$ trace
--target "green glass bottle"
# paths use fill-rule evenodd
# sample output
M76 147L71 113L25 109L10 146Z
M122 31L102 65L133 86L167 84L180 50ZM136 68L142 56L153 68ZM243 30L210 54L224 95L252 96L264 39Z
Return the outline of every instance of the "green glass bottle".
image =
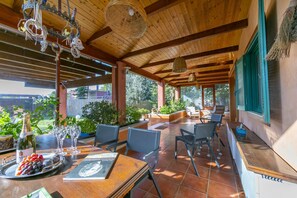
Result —
M22 130L19 137L17 142L16 153L16 163L20 163L23 159L24 157L29 156L33 153L33 147L31 141L28 140L27 131L27 125L26 118L26 114L24 114L23 119L23 123Z

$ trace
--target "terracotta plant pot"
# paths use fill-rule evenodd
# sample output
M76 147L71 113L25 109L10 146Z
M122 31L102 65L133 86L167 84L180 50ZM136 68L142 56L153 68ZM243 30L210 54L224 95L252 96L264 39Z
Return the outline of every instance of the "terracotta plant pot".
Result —
M11 135L7 135L3 136L0 136L0 150L4 150L8 149L13 148L13 136Z

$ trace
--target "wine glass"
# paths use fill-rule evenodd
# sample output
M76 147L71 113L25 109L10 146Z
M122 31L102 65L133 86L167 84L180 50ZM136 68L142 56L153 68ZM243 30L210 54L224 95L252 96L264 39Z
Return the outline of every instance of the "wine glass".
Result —
M76 132L75 129L75 125L71 126L67 126L66 129L68 134L70 135L71 139L71 147L66 150L70 151L73 151L74 150L74 146L73 141L74 143L74 137Z
M58 130L58 134L60 142L60 150L59 154L62 155L66 155L66 152L63 151L63 143L65 138L67 134L67 131L64 126L60 126Z
M74 149L72 153L75 154L79 154L80 152L80 150L77 150L77 142L79 135L80 137L81 132L81 128L79 126L75 125L73 126L74 138Z
M51 134L52 134L56 137L57 143L57 149L55 151L56 153L60 153L61 152L60 147L60 136L58 135L59 133L59 127L58 126L54 126L54 127L51 132Z

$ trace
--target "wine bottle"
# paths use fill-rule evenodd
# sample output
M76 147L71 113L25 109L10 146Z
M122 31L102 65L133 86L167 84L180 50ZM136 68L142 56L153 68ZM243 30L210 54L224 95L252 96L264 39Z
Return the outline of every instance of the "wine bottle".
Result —
M16 151L16 163L20 163L23 159L23 158L32 154L33 152L33 148L31 143L28 139L27 134L27 128L26 117L26 113L23 117L23 121L22 130L18 139Z
M29 142L31 142L33 148L33 152L36 153L36 140L31 127L30 116L29 112L28 114L27 112L25 116L26 122L27 134L27 138Z

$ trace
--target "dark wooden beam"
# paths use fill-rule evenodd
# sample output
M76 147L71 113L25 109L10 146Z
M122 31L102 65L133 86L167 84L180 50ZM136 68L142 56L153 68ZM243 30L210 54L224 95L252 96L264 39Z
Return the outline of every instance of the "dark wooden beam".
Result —
M23 15L20 13L16 12L12 9L2 4L0 4L1 15L0 16L0 23L13 28L16 29L19 20L23 18ZM97 48L91 46L87 46L84 42L83 44L85 48L86 49L82 50L82 53L97 59L104 62L114 65L116 64L117 58L105 52L100 50ZM48 37L48 40L52 42L56 42L56 39ZM63 47L68 48L70 47L68 46L66 46L65 43L62 43Z
M144 8L148 16L150 16L164 10L165 9L167 9L172 6L178 3L182 2L182 0L160 0ZM92 41L93 41L111 32L112 32L112 30L109 26L106 27L95 32L86 42L87 45L90 45Z
M211 71L211 73L202 74L197 72L195 72L196 76L203 77L209 77L224 76L228 76L229 74L229 72L228 71L224 71L220 72L219 70L219 72L215 71ZM178 78L182 78L186 76L186 74L180 74L175 75L169 75L163 78L163 79L174 78L172 79ZM170 79L169 82L171 81Z
M28 81L27 83L26 81L24 86L27 87L39 88L46 89L55 89L55 83L53 82L46 82L40 81L34 82L34 81L32 82Z
M230 70L230 68L224 69L226 68L222 69L221 69L209 71L204 71L198 72L198 75L205 74L210 74L220 72L229 72Z
M195 82L197 83L184 83L176 84L175 86L185 87L190 86L194 86L201 85L205 86L206 85L223 84L228 83L228 81L212 81L214 82L210 82L200 83L202 84Z
M211 36L232 31L242 29L247 27L248 25L248 19L244 19L239 21L238 21L227 24L213 28L211 29L196 33L183 37L169 41L155 45L128 53L122 57L122 59L127 58L133 56L135 56L153 51L161 49L175 46L183 44L192 41L210 36Z
M233 60L229 60L227 61L221 62L217 62L202 64L194 66L189 66L187 72L190 72L192 70L202 68L206 68L215 66L226 65L233 64ZM156 72L155 74L159 74L170 73L172 72L172 69L167 69L169 70L164 70Z
M153 80L158 81L160 82L161 80L161 78L144 70L128 62L124 61L123 62L127 64L128 67L130 67L130 71L138 74Z
M26 82L37 82L35 83L39 82L50 83L54 83L54 79L50 80L44 79L40 79L28 76L23 76L18 74L12 75L11 73L1 72L0 75L0 79L7 80L15 81Z
M196 78L196 82L199 82L197 83L207 81L224 80L228 80L229 77L227 76L220 76L218 77L208 77L200 78ZM184 83L188 82L188 78L184 79L178 79L173 83ZM172 81L171 81L169 82L174 82Z
M14 0L13 5L13 7L12 7L15 12L20 12L22 7L23 1L24 0Z
M3 60L1 57L0 59L0 65L1 67L0 72L2 68L3 69L9 69L30 74L30 73L35 74L42 74L46 76L51 76L55 74L55 70L53 70L42 68L39 67L34 65L34 66L23 64L25 63L19 63L6 60ZM72 79L73 80L79 78L83 78L81 77L73 76L63 73L61 74L62 78L70 80Z
M61 83L67 88L72 88L84 86L90 86L94 85L105 84L112 83L112 75L106 75L104 76L103 76L91 78L82 79L78 80L63 82Z
M36 52L35 56L41 57L39 56L41 56L53 63L56 55L48 46L48 49L43 54L40 50L40 46L35 44L33 41L27 41L21 36L17 36L11 33L7 32L8 33L1 32L0 35L0 43L13 46L13 47L17 47L30 51ZM111 67L106 66L91 60L89 60L84 58L74 59L71 54L66 52L62 52L61 55L61 63L62 65L66 65L72 68L81 68L81 70L86 70L87 72L90 67L93 73L95 73L94 72L101 75L105 73L105 71L111 72ZM46 58L45 55L50 57ZM37 53L39 53L39 55L36 54Z
M236 46L232 46L218 49L207 51L202 52L189 55L183 56L181 57L184 58L186 60L198 58L206 56L215 55L219 54L232 52L237 51L238 51L239 47L237 44ZM176 59L174 58L170 59L168 59L160 61L149 63L145 65L141 66L141 68L144 68L156 66L164 64L173 63L173 61Z

